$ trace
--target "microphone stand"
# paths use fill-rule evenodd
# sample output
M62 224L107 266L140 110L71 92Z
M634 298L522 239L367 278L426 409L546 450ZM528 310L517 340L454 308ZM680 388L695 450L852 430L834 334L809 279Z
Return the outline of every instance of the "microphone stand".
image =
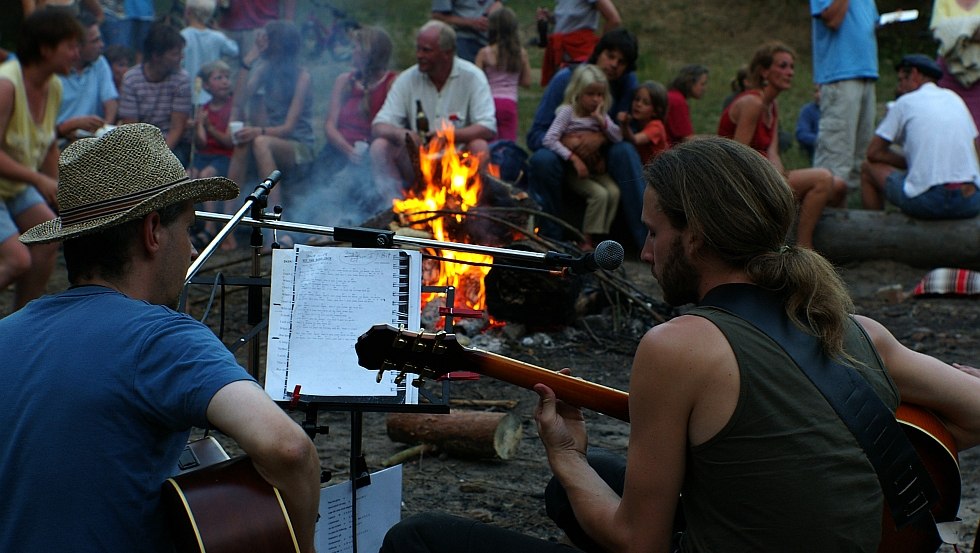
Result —
M241 208L233 215L224 215L220 218L202 217L202 219L224 221L224 225L215 236L213 240L201 251L196 259L192 262L187 271L184 284L186 286L230 233L245 219L245 214L250 212L251 216L249 220L253 222L263 221L267 215L262 211L267 205L269 192L276 186L282 176L280 171L274 170L246 199ZM261 227L253 225L252 241L250 245L255 246L258 240L258 247L262 247ZM256 239L256 230L258 230L258 236Z
M260 220L254 217L241 219L239 223L256 227L266 227L271 229L329 236L340 242L350 242L357 247L389 248L399 246L413 246L420 249L426 248L492 256L496 259L503 259L531 264L532 267L521 266L514 268L531 269L535 266L543 266L547 268L562 268L578 259L570 255L557 252L541 253L537 252L438 240L398 235L391 231L358 227L332 227L282 221ZM220 222L229 221L232 216L223 214L198 211L196 215L198 219Z

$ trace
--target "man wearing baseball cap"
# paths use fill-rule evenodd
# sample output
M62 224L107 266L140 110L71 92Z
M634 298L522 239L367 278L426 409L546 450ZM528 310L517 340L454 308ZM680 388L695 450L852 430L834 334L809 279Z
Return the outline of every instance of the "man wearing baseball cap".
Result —
M980 213L980 195L976 192L980 174L976 141L978 130L964 102L953 92L937 87L935 83L942 75L942 70L934 60L922 54L905 55L897 65L900 97L890 106L868 148L867 159L862 166L862 203L866 209L883 209L886 198L909 216L924 219L952 219L971 218ZM901 143L901 154L891 148L892 143Z
M269 398L207 327L170 307L175 304L194 250L187 232L194 221L193 202L234 199L239 188L227 178L190 179L156 127L139 123L117 127L99 138L84 138L70 145L60 156L58 197L60 217L27 230L20 239L27 244L63 241L70 289L38 299L0 321L1 367L9 392L0 404L0 422L7 437L0 444L0 485L6 500L0 503L0 551L173 551L161 502L161 484L175 473L191 427L216 428L236 440L265 480L280 490L300 551L311 552L318 506L320 465L316 449L302 429Z

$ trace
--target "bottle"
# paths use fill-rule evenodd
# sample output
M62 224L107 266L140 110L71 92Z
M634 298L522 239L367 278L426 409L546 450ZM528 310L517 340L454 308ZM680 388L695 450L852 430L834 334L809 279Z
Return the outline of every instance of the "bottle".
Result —
M429 121L422 107L420 100L416 100L416 130L422 141L423 145L427 142L429 131Z
M537 45L542 48L547 47L548 41L548 21L545 17L537 20L537 25L538 41Z

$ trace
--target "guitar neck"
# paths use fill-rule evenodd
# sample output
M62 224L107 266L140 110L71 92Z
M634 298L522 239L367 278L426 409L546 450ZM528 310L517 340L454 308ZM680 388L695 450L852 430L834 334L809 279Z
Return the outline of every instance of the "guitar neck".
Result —
M466 349L466 361L475 372L531 390L535 384L542 383L554 390L558 398L573 405L590 409L616 418L623 421L629 422L628 401L628 393L578 378L481 350L475 349Z

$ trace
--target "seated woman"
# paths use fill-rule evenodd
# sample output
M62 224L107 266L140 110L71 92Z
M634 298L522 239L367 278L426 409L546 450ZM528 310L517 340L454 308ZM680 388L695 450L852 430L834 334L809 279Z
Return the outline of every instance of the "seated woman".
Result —
M294 23L276 20L268 23L257 37L253 47L242 60L242 69L238 74L232 120L245 120L247 125L233 135L235 145L229 169L229 179L243 184L250 160L254 157L257 172L262 179L277 168L287 175L291 168L313 161L314 132L313 125L313 98L310 90L311 76L298 62L301 44L300 32ZM281 186L276 186L269 195L269 204L279 203ZM246 193L252 190L247 186L241 186Z
M19 241L20 234L36 225L55 219L54 209L58 207L57 190L59 150L56 141L55 122L62 96L62 84L56 75L67 75L79 57L78 43L85 37L85 31L71 14L63 10L37 10L22 22L16 57L0 64L0 291L14 283L12 310L17 310L44 293L57 260L59 245L55 243L27 246ZM5 306L0 312L9 314L12 309Z
M320 155L321 169L333 174L348 164L360 164L368 161L368 148L371 138L371 123L383 104L392 83L397 74L389 69L392 47L391 37L380 27L361 27L353 36L353 46L352 70L340 75L334 84L324 128L327 144Z
M718 134L750 146L765 157L783 174L801 205L796 237L798 245L812 249L814 231L824 206L843 207L846 197L846 185L843 180L834 176L826 169L816 168L785 171L779 153L777 96L791 87L794 73L795 53L786 45L779 42L771 42L763 45L756 50L749 66L749 88L734 99L723 112L719 121Z
M668 108L665 120L665 124L671 147L672 146L691 138L695 133L691 119L688 99L699 99L705 94L708 78L708 68L701 65L692 64L683 66L668 87Z

